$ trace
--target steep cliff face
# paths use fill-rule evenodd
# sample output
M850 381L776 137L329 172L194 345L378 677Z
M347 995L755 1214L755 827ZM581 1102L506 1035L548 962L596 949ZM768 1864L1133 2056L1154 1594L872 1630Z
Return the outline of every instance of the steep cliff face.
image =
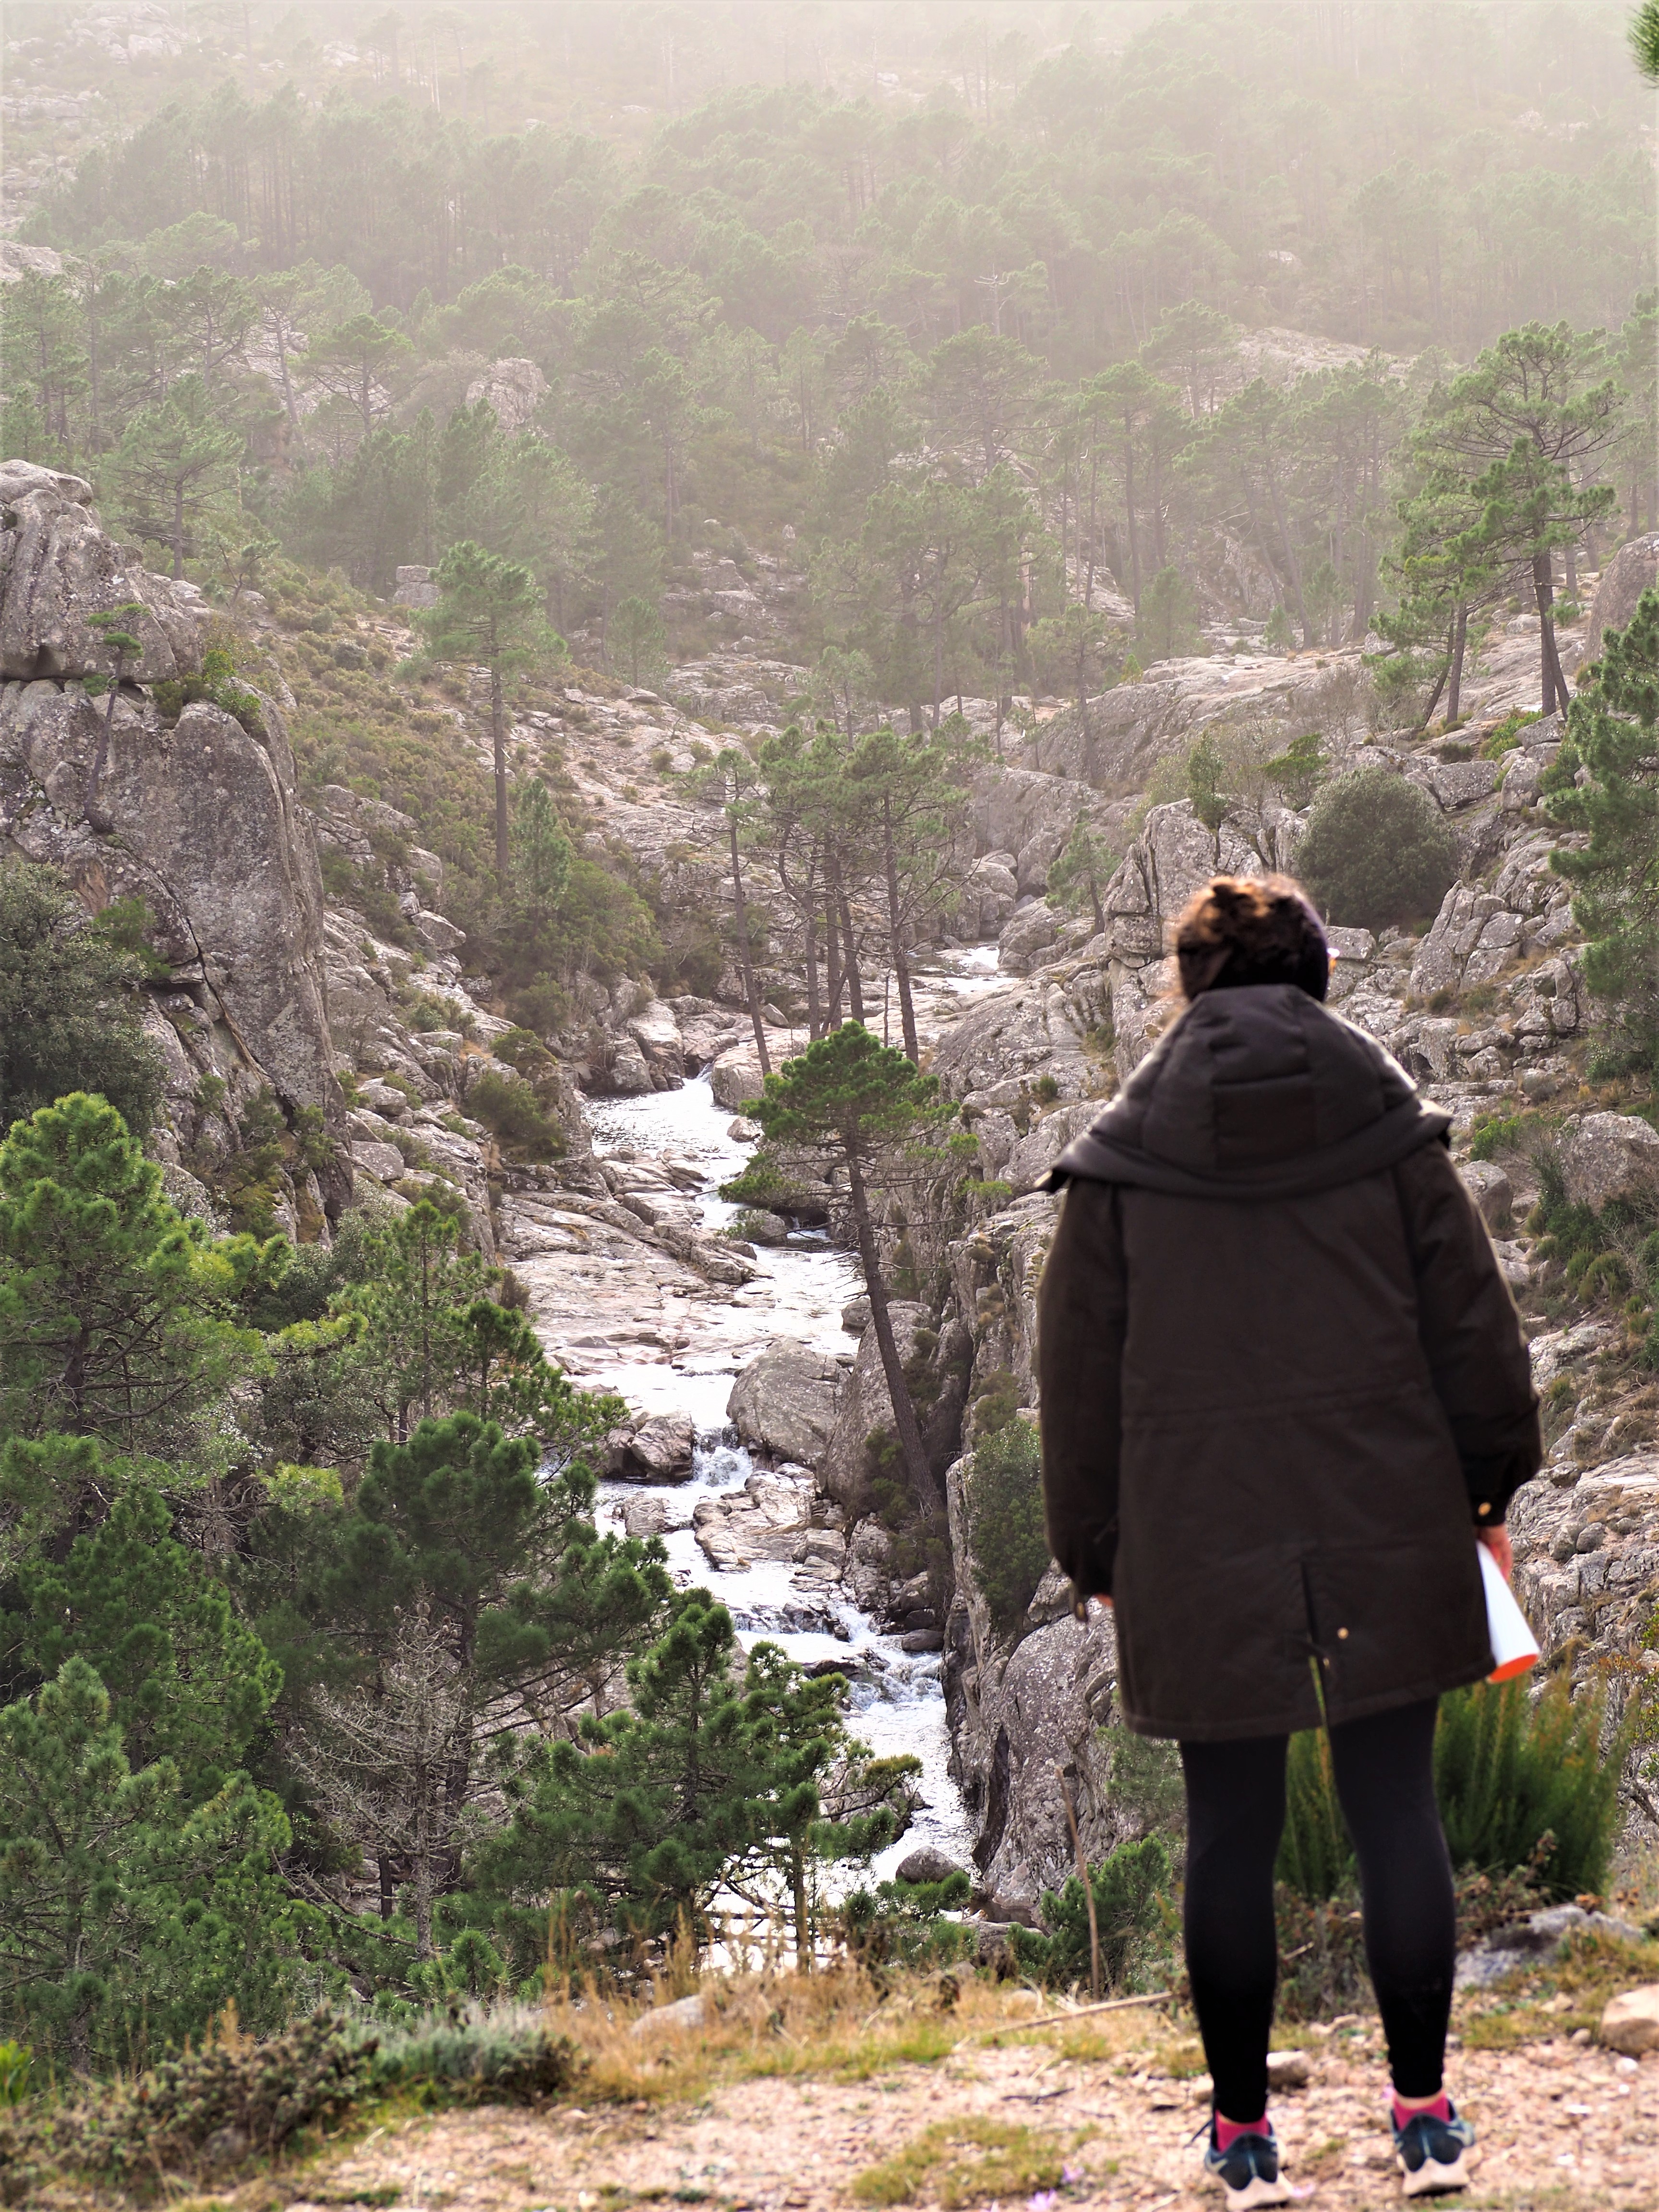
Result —
M0 849L62 868L94 912L122 897L143 897L153 917L152 940L171 977L152 994L149 1026L164 1054L174 1122L183 1122L204 1075L221 1079L234 1105L269 1087L290 1118L302 1107L319 1108L331 1134L344 1136L344 1100L333 1071L325 1000L322 891L309 817L296 798L293 757L278 708L262 697L239 718L203 698L167 720L148 688L200 670L200 623L189 592L130 564L99 524L83 481L13 462L0 471L0 645L6 679L0 690ZM125 617L143 650L118 690L89 696L83 679L111 672L113 659L92 617L136 604L144 613ZM350 1174L338 1149L318 1193L332 1215L350 1194ZM176 1140L162 1133L157 1147L176 1153Z

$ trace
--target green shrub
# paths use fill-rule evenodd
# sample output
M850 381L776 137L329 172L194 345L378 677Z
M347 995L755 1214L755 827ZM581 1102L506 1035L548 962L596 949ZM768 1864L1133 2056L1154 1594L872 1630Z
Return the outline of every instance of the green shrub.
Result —
M335 2015L321 2011L278 2036L255 2045L217 2041L167 2061L130 2081L100 2084L84 2098L51 2106L38 2099L0 2116L0 2203L39 2202L49 2175L66 2172L94 2174L106 2184L143 2185L162 2173L277 2153L295 2134L349 2106L369 2086L374 2046Z
M64 878L55 868L9 860L0 864L0 1137L13 1123L76 1090L104 1095L138 1135L148 1131L162 1091L164 1073L159 1054L143 1034L140 1008L143 963L123 943L134 902L121 902L122 914L107 932L90 922Z
M1328 1900L1311 1901L1284 1880L1276 1883L1274 1900L1279 1958L1279 1975L1276 1999L1277 2017L1288 2022L1301 2023L1366 2008L1370 2002L1358 1893L1351 1875Z
M550 2033L543 2016L526 2006L507 2006L493 2011L475 2006L463 2013L435 2012L381 2036L372 2059L369 2079L374 2090L432 2086L453 2095L526 2102L568 2089L578 2077L584 2061L568 2039ZM465 1942L465 1936L451 1949L448 1964Z
M1622 1305L1627 1332L1638 1343L1640 1364L1659 1370L1659 1209L1654 1204L1613 1200L1599 1212L1568 1198L1559 1160L1547 1149L1539 1158L1540 1195L1526 1224L1537 1239L1534 1257L1561 1266L1561 1281L1574 1298L1592 1304L1604 1300ZM1548 1301L1553 1285L1547 1281L1544 1293Z
M1113 1990L1127 1989L1159 1947L1155 1941L1165 1926L1164 1904L1172 1882L1169 1854L1160 1837L1153 1836L1121 1845L1090 1872L1099 1940L1103 1977ZM1091 1944L1087 1902L1080 1879L1073 1874L1060 1893L1045 1893L1040 1908L1046 1933L1014 1927L1009 1936L1018 1965L1048 1987L1066 1987L1091 1977Z
M1309 827L1297 854L1297 871L1324 911L1336 924L1377 930L1435 912L1457 874L1456 845L1431 799L1389 769L1365 768L1326 785L1314 801Z
M968 1480L968 1504L975 1580L987 1601L994 1627L1005 1635L1017 1629L1050 1562L1039 1480L1041 1456L1037 1429L1030 1420L1012 1419L975 1448Z
M490 2012L476 2007L413 2018L406 2027L376 2033L325 2009L264 2042L228 2038L165 2061L147 2072L58 2102L8 2100L0 2089L0 2203L44 2202L55 2179L68 2174L94 2175L101 2183L149 2194L157 2176L217 2171L278 2154L301 2133L391 2090L426 2090L448 2100L530 2101L570 2088L584 2063L569 2039L551 2034L540 2014L517 2005Z
M1128 1820L1142 1836L1156 1833L1166 1838L1177 1858L1184 1852L1185 1807L1184 1784L1178 1747L1173 1742L1140 1736L1119 1727L1101 1732L1111 1740L1109 1767L1111 1802L1120 1818Z
M265 735L261 703L257 695L237 678L231 648L222 641L210 646L204 654L201 673L178 679L161 679L148 687L161 717L175 722L187 704L205 699L236 720L249 735L263 739Z
M1262 772L1274 783L1286 805L1299 811L1310 804L1323 780L1328 763L1322 749L1320 733L1312 731L1291 740L1283 753L1265 762Z
M1286 1781L1286 1818L1276 1867L1276 1879L1295 1895L1310 1904L1327 1905L1352 1877L1353 1854L1335 1791L1328 1738L1322 1729L1293 1734L1288 1747Z
M0 2107L20 2104L28 2093L33 2064L33 2052L29 2046L12 2039L0 2040Z
M1496 1875L1535 1863L1540 1884L1557 1899L1602 1889L1618 1824L1622 1752L1601 1753L1604 1703L1599 1693L1574 1703L1566 1678L1555 1677L1534 1705L1524 1681L1455 1691L1442 1699L1435 1745L1436 1785L1453 1864Z
M1602 1888L1619 1820L1618 1790L1623 1751L1601 1752L1604 1702L1598 1694L1574 1703L1567 1680L1557 1677L1534 1704L1524 1680L1457 1689L1442 1697L1434 1747L1435 1787L1453 1866L1463 1875L1496 1882L1521 1874L1529 1893L1559 1899ZM1353 1858L1336 1795L1327 1743L1322 1731L1308 1731L1291 1737L1287 1776L1287 1818L1277 1868L1278 1881L1306 1905L1327 1905L1352 1886Z
M505 1077L489 1070L473 1084L467 1093L466 1104L472 1115L489 1127L505 1148L529 1159L549 1160L561 1157L565 1148L562 1132L556 1120L544 1109L530 1085L519 1077Z
M1480 747L1480 757L1494 760L1519 747L1522 742L1520 732L1523 727L1541 719L1538 710L1528 711L1516 708L1501 720Z
M957 1871L940 1882L912 1884L894 1880L882 1882L873 1890L856 1888L843 1900L835 1914L836 1927L850 1955L868 1972L892 1965L923 1968L951 1964L970 1954L975 1939L973 1929L942 1915L964 1908L970 1901L971 1882L965 1872Z

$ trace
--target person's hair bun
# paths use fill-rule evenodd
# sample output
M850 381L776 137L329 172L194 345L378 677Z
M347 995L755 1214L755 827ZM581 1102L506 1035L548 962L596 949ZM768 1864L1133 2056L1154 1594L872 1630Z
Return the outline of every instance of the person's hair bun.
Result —
M1189 1001L1210 989L1279 983L1292 983L1319 1001L1327 996L1330 957L1324 932L1313 906L1299 885L1288 877L1272 875L1260 879L1217 876L1194 896L1177 919L1173 940L1182 994Z

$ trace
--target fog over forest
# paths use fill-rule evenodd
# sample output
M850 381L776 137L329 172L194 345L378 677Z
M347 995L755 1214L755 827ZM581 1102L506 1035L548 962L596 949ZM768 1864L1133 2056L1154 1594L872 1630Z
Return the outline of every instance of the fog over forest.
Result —
M594 2027L704 1992L714 2052L858 2051L879 2009L994 2025L1017 1984L1146 1996L1175 1982L1184 1844L1176 1766L1123 1730L1110 1629L1074 1614L1041 1516L1033 1296L1056 1215L1042 1180L1163 1033L1170 924L1213 872L1297 873L1330 928L1332 1000L1438 1104L1530 1337L1550 1459L1510 1522L1548 1691L1447 1700L1440 1774L1466 1952L1546 1907L1606 1903L1594 1969L1522 1997L1471 2054L1539 2037L1654 1969L1659 1895L1659 299L1654 12L1589 0L726 0L287 5L281 0L8 0L0 125L0 2195L238 2172L254 2148L388 2097L690 2095L702 2061ZM1345 1834L1313 1739L1302 1739L1279 1897L1283 2021L1301 2035L1369 2005ZM1061 2185L1045 2136L1006 2192Z

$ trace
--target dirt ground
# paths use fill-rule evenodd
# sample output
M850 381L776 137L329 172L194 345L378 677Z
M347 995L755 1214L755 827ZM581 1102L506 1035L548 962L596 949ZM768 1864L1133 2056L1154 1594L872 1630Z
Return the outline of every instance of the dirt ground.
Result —
M1008 2046L964 2045L932 2065L896 2065L865 2081L756 2079L716 2088L695 2106L524 2111L483 2109L404 2122L316 2164L262 2203L288 2212L370 2205L407 2212L607 2212L643 2203L702 2203L725 2212L838 2212L870 2202L941 2202L926 2183L913 2198L854 2194L860 2177L927 2136L948 2152L951 2127L975 2117L1024 2126L1054 2146L1071 2172L1052 2198L1026 2188L982 2196L945 2188L945 2201L963 2206L1194 2208L1219 2205L1219 2193L1198 2179L1200 2146L1187 2140L1206 2118L1208 2084L1164 2072L1149 2049L1085 2058L1030 2041ZM1565 2041L1455 2054L1448 2085L1480 2133L1478 2183L1460 2200L1474 2212L1653 2212L1659 2204L1659 2054L1640 2063ZM1309 2087L1275 2096L1271 2107L1297 2201L1339 2212L1399 2202L1374 2032L1363 2027L1332 2037L1313 2058Z

